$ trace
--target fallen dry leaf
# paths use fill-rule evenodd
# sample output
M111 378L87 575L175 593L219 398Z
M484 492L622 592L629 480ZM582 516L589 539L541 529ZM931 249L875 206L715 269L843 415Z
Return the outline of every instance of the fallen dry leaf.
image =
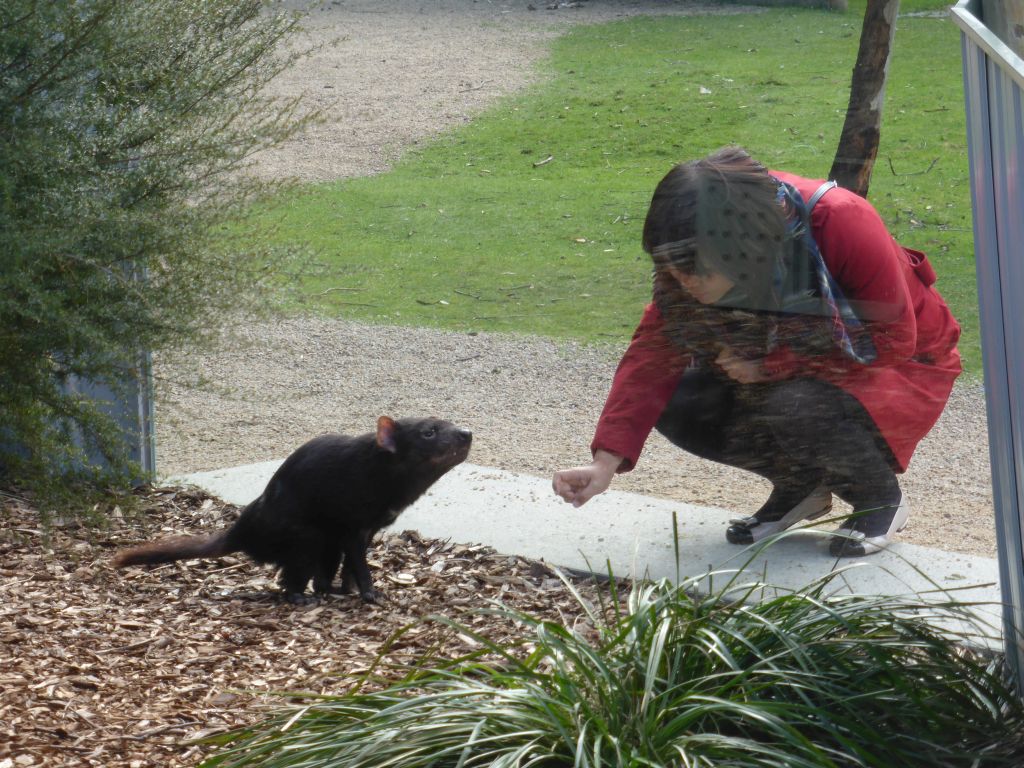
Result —
M413 532L386 534L369 552L376 584L388 598L382 605L367 605L350 596L335 596L298 608L281 599L271 570L241 556L118 571L108 565L114 550L156 536L208 532L231 522L239 510L198 490L173 487L140 490L142 516L115 515L108 530L93 531L68 522L44 532L37 513L26 501L0 495L0 563L0 767L73 766L193 766L209 753L196 739L257 720L266 709L284 703L273 691L345 692L370 670L393 674L433 653L451 658L478 648L478 640L435 623L410 624L434 614L458 620L476 632L501 641L521 638L522 626L497 616L473 613L496 600L516 609L587 632L586 618L570 592L545 563L497 553L484 545L423 539ZM585 579L575 586L595 605L606 588ZM376 665L378 654L387 649L383 665Z

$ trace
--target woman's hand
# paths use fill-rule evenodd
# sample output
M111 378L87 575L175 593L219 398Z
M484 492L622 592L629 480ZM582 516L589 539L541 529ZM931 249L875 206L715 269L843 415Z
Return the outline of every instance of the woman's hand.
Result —
M719 354L715 362L729 378L743 384L748 384L766 381L767 377L759 360L752 360L739 356L729 347L725 347Z
M593 497L603 492L609 487L611 480L622 461L622 457L606 451L599 450L595 453L593 462L589 465L556 472L553 479L553 491L575 507L579 507Z

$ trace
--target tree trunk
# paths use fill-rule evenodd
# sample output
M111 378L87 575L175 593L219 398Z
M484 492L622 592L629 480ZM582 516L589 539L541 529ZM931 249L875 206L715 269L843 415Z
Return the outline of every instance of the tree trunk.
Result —
M878 151L885 88L899 5L899 0L868 0L861 35L857 59L853 73L848 109L836 154L829 177L862 197L867 197L869 182Z

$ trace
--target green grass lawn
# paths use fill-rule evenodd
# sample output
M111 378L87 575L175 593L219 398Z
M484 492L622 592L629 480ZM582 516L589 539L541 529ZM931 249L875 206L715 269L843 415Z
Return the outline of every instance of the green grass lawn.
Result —
M767 165L817 177L829 172L845 112L864 5L856 1L845 14L787 8L693 18L640 18L576 29L553 43L539 84L505 100L468 125L406 155L392 171L379 176L302 188L277 199L260 215L273 224L277 242L311 246L318 266L302 284L299 308L372 322L484 331L508 331L581 340L626 342L650 293L650 262L639 246L642 222L653 186L672 165L730 143L742 144ZM968 171L958 30L946 17L904 16L899 19L886 99L882 144L869 196L902 243L928 252L940 276L939 286L963 324L966 367L975 374L980 370ZM903 13L945 5L921 0L901 4Z

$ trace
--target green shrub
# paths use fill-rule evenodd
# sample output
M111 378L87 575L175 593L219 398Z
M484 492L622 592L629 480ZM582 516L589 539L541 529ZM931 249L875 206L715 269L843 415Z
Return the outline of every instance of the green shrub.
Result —
M756 584L741 587L733 582L707 596L696 596L705 578L634 586L626 610L589 610L590 625L576 631L515 614L529 629L520 647L504 647L477 635L484 650L452 665L441 663L411 672L401 681L375 691L321 698L224 737L226 748L205 766L284 766L366 768L574 767L643 768L714 766L772 767L1019 766L1024 755L1024 707L1008 684L1000 659L968 649L978 641L968 609L953 602L935 603L919 598L842 595L836 573L801 591L790 593Z
M122 437L96 403L73 392L76 382L91 381L114 385L132 376L139 353L201 340L226 310L245 305L259 289L276 257L234 244L220 233L265 189L240 173L251 153L288 137L309 118L298 115L297 102L277 103L260 96L261 87L295 58L281 45L297 27L295 17L265 12L259 0L6 0L0 7L0 477L42 487L70 483L76 474L100 481L87 467L91 456L102 455L115 477L131 472Z

